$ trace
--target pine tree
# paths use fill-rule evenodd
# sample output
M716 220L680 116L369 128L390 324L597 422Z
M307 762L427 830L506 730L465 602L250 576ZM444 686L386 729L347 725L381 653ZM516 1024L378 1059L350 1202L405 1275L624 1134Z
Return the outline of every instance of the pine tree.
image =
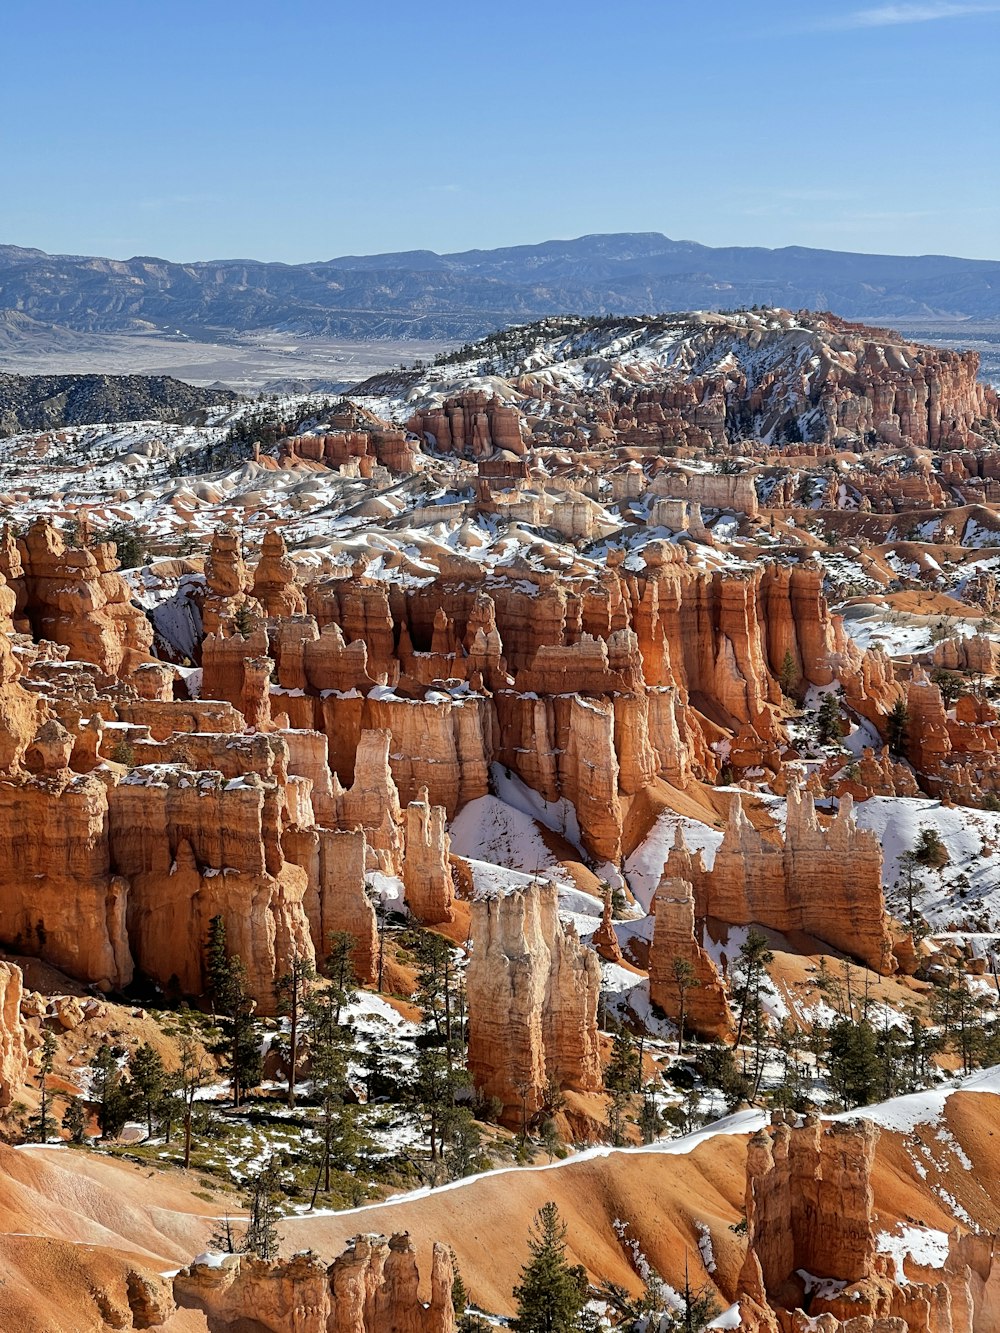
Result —
M886 718L886 742L891 752L898 755L903 753L906 744L909 719L908 709L903 699L899 699L893 706Z
M799 672L790 649L786 649L779 672L779 682L782 693L787 697L791 696L793 690L799 679Z
M737 982L733 989L733 995L740 1005L736 1042L736 1047L740 1045L748 1016L759 1015L762 995L771 991L765 968L773 961L774 956L767 943L766 937L751 926L745 941L740 947L735 967Z
M410 1092L410 1096L423 1122L424 1130L428 1137L431 1162L436 1161L443 1153L443 1141L448 1113L454 1105L455 1083L447 1055L441 1046L423 1044L418 1046Z
M62 1125L69 1135L70 1143L81 1144L85 1141L86 1121L86 1115L81 1098L72 1095L68 1100L62 1118Z
M91 1085L91 1100L97 1104L97 1116L102 1138L115 1138L120 1134L128 1118L129 1099L123 1083L118 1061L111 1046L101 1045L94 1058Z
M935 987L932 1003L933 1017L942 1029L942 1046L961 1055L964 1073L969 1074L979 1061L986 1042L986 1033L982 1017L982 999L969 990L961 975L951 969L942 983Z
M54 1035L49 1029L43 1030L39 1067L40 1104L38 1114L29 1122L28 1131L30 1137L45 1144L49 1136L56 1128L55 1122L49 1113L49 1092L47 1082L48 1076L52 1071L56 1050L56 1043Z
M182 1039L179 1052L181 1064L175 1077L183 1108L184 1146L183 1166L187 1169L190 1165L192 1148L194 1109L198 1090L206 1082L207 1064L203 1053L195 1041L189 1036ZM169 1125L166 1135L169 1141Z
M267 1261L276 1257L279 1243L277 1223L279 1216L280 1183L276 1165L272 1157L268 1162L250 1181L249 1197L247 1203L250 1213L249 1223L241 1247L242 1251Z
M211 991L217 1019L222 1027L223 1038L216 1050L224 1059L231 1083L234 1107L240 1106L248 1090L258 1084L262 1076L262 1062L259 1026L253 1015L257 1003L248 995L246 969L239 955L228 953L225 924L223 918L217 915L210 920L207 950L207 966Z
M129 1060L129 1074L134 1097L139 1106L145 1111L147 1126L147 1134L151 1139L153 1132L153 1117L165 1093L167 1079L165 1066L159 1054L147 1043L138 1047Z
M353 1117L345 1102L348 1085L348 1072L346 1044L350 1032L339 1024L340 1000L336 988L331 985L312 992L305 1000L305 1013L308 1018L313 1096L318 1104L318 1126L321 1143L318 1166L313 1189L311 1207L315 1207L321 1184L327 1193L330 1189L331 1167L336 1160L342 1165L348 1164L356 1145Z
M358 978L354 963L354 954L357 940L347 931L330 932L328 939L329 951L325 960L325 967L336 1001L336 1022L340 1022L341 1008L350 1001L357 989Z
M829 1034L829 1073L831 1085L846 1109L870 1103L878 1091L881 1075L877 1037L870 1023L863 1019L858 1023L849 1019L841 1019L832 1025Z
M604 1074L604 1086L609 1091L621 1091L628 1094L635 1090L639 1079L640 1067L634 1039L626 1028L620 1027L614 1036L611 1056Z
M934 869L940 869L947 865L949 858L946 846L937 830L932 826L923 826L919 831L917 842L913 850L913 856L917 863L923 866Z
M275 987L279 1013L289 1017L289 1036L288 1051L289 1055L286 1103L289 1109L295 1109L295 1085L298 1062L299 1027L304 1004L311 984L315 981L316 973L311 963L294 953L290 970L276 981Z
M454 966L453 947L445 938L432 932L426 932L420 936L414 950L419 961L417 1001L422 1010L424 1026L428 1036L444 1049L449 1072L453 1071L456 1063L460 1061L464 1050L464 998L459 977Z
M754 1068L749 1099L755 1103L764 1069L766 1021L763 1003L764 995L773 993L766 969L775 957L767 944L766 937L751 926L746 940L740 948L734 970L736 983L733 987L733 995L740 1006L736 1043L738 1047L746 1031L752 1037L754 1045Z
M660 1324L661 1333L703 1333L709 1326L719 1313L719 1307L707 1286L696 1289L691 1287L686 1259L684 1288L680 1294L681 1308L669 1315L666 1321Z
M587 1280L583 1268L568 1264L565 1251L567 1228L560 1218L556 1205L549 1201L536 1214L528 1242L531 1257L521 1270L521 1281L513 1293L518 1312L510 1324L515 1333L580 1333L582 1315L587 1296Z
M823 696L817 715L816 728L817 738L820 744L828 744L841 739L841 710L839 700L835 693L828 693Z
M687 994L689 990L700 986L700 982L696 975L693 964L689 960L678 957L674 958L672 965L672 974L673 984L678 996L678 1040L677 1051L678 1055L683 1054L683 1048L687 1000Z
M234 627L242 637L247 638L253 634L257 624L257 617L252 608L247 602L241 602L237 608L233 618Z

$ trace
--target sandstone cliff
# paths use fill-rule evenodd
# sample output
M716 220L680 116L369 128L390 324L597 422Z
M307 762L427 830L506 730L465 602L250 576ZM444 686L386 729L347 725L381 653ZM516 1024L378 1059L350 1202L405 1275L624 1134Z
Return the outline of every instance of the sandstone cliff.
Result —
M661 1007L675 1023L680 1017L681 995L675 964L679 961L688 965L690 972L683 980L695 983L684 988L685 1028L713 1041L735 1038L735 1025L729 1007L726 987L711 959L696 937L695 908L692 886L684 880L663 876L657 889L651 908L655 914L654 931L649 954L649 977L650 999Z
M21 1002L23 993L22 974L19 968L12 964L0 962L0 1109L7 1107L14 1101L25 1078L28 1066L28 1050L21 1014Z
M700 851L692 856L681 843L669 854L668 873L694 883L696 915L734 924L756 923L782 931L804 931L862 960L875 970L886 975L895 968L890 929L882 893L880 844L873 834L857 828L850 796L844 797L833 823L824 828L817 818L813 797L793 784L788 790L786 827L781 841L768 841L748 821L738 796L733 796L726 832L710 871L705 869Z
M245 1256L230 1256L219 1267L196 1263L173 1278L174 1298L179 1307L204 1310L214 1327L232 1329L250 1327L271 1333L418 1333L455 1333L456 1324L452 1301L453 1271L450 1255L442 1245L434 1245L430 1283L432 1300L425 1306L418 1296L419 1275L415 1253L407 1234L390 1237L360 1236L328 1267L308 1251L286 1261L264 1262Z
M525 890L474 902L472 910L472 953L466 976L469 1034L468 1067L478 1090L486 1097L497 1097L503 1104L504 1121L520 1125L522 1114L530 1118L544 1106L548 1085L593 1092L601 1088L601 1068L596 1022L601 970L595 953L581 945L572 926L563 926L559 919L556 886L544 881Z

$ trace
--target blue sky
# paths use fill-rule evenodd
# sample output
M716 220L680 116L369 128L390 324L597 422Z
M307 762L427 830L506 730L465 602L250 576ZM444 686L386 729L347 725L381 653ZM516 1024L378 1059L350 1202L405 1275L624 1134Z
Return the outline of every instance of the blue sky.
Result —
M0 87L0 240L59 252L197 259L243 256L293 262L384 250L488 247L610 231L656 231L709 244L787 245L1000 258L999 3L829 3L781 0L616 0L419 1L341 4L338 0L86 0L6 0L1 31L6 56Z

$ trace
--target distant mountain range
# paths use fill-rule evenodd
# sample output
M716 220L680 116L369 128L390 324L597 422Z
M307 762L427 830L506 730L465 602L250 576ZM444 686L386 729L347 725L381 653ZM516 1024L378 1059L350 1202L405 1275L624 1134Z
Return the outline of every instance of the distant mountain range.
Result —
M155 329L203 338L267 329L340 338L472 339L498 327L560 313L635 314L762 305L832 311L847 318L885 321L951 317L990 321L1000 319L1000 263L939 256L903 257L809 249L713 248L649 233L624 233L441 255L426 250L352 257L295 265L234 259L184 264L144 256L123 261L90 257L49 255L39 250L0 245L0 319L6 311L48 326L92 333Z

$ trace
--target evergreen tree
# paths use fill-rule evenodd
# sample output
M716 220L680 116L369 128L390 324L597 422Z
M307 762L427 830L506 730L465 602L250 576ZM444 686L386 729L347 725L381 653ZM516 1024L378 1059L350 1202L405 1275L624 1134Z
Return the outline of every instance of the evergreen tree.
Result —
M767 967L775 958L767 943L766 937L751 926L745 941L740 947L735 965L736 983L733 989L734 997L740 1005L736 1042L736 1047L741 1043L748 1018L760 1013L763 994L772 992L767 976Z
M123 1081L117 1058L112 1047L102 1044L94 1057L91 1085L91 1100L97 1105L97 1119L103 1138L116 1138L121 1132L128 1118L129 1100Z
M70 1143L81 1144L85 1141L86 1121L86 1114L81 1098L72 1095L67 1101L62 1120L62 1125L69 1135Z
M422 1010L424 1027L428 1038L444 1049L449 1072L462 1060L464 1049L464 998L460 975L456 972L452 945L444 937L432 932L425 932L419 938L414 949L420 965L417 978L417 1002Z
M465 1107L455 1107L444 1119L443 1136L447 1144L447 1171L449 1180L455 1180L490 1169L492 1164L482 1150L482 1134L471 1111Z
M266 1261L276 1258L279 1241L276 1223L280 1216L278 1205L281 1195L277 1168L273 1156L264 1167L250 1179L249 1196L247 1202L250 1214L249 1223L241 1247L242 1251Z
M719 1307L707 1287L692 1289L690 1282L686 1260L684 1289L680 1292L681 1308L669 1315L665 1323L661 1321L660 1327L661 1333L703 1333L715 1319L719 1312Z
M643 1143L648 1145L656 1140L662 1127L662 1117L656 1104L657 1086L655 1082L643 1085L642 1092L642 1105L639 1120L639 1125L642 1136Z
M937 830L931 826L925 826L920 829L916 845L913 850L913 856L917 863L925 867L936 869L941 869L947 864L949 859L947 849Z
M931 672L930 678L932 683L937 685L941 693L943 703L946 710L950 709L955 703L965 687L965 682L961 676L953 672L938 668Z
M678 997L678 1040L677 1053L682 1055L683 1049L688 990L701 986L693 965L689 960L678 957L673 958L672 969L673 985Z
M515 1333L578 1333L582 1326L582 1316L587 1297L587 1280L583 1268L568 1264L565 1251L567 1228L560 1218L556 1205L551 1202L544 1205L535 1216L528 1243L531 1259L521 1268L521 1281L513 1293L518 1312L510 1324Z
M321 1184L326 1192L330 1190L332 1166L349 1166L356 1154L357 1140L353 1115L345 1103L348 1084L347 1043L351 1033L339 1023L341 997L335 986L330 985L312 992L305 1000L305 1010L309 1025L312 1091L318 1107L318 1128L321 1144L311 1203L315 1207Z
M775 958L767 943L766 938L752 926L738 954L734 970L736 983L733 987L733 996L740 1005L736 1044L740 1044L745 1034L752 1038L754 1046L754 1065L749 1095L750 1102L755 1102L763 1073L767 1027L763 1001L763 996L774 993L768 978L767 967Z
M251 636L256 628L259 619L248 602L242 602L238 606L233 616L233 623L236 630L242 637L247 638Z
M225 922L218 914L210 922L207 949L207 968L216 1017L222 1029L223 1036L215 1051L222 1056L231 1083L234 1107L239 1107L249 1089L258 1085L262 1076L262 1063L259 1024L254 1017L256 1002L248 995L246 969L239 955L230 955L227 947Z
M907 706L903 699L899 699L893 706L886 719L886 742L891 752L898 755L902 754L906 745L909 716Z
M640 1063L634 1040L626 1028L619 1028L615 1035L610 1059L604 1075L604 1087L610 1095L607 1121L612 1142L619 1147L624 1141L624 1117L629 1098L640 1080Z
M915 897L915 891L923 888L923 881L917 868L919 863L916 851L911 849L901 853L898 859L901 876L896 882L897 889L901 886L906 893L908 908L907 923L912 933L916 926Z
M443 1047L421 1043L418 1047L409 1093L429 1139L429 1149L432 1162L437 1160L443 1153L443 1139L449 1113L453 1107L456 1087L453 1070L449 1066L448 1058ZM522 1124L522 1138L527 1127Z
M204 1084L207 1072L207 1063L203 1053L193 1038L187 1036L182 1039L179 1052L181 1063L174 1080L182 1102L182 1114L184 1133L184 1149L183 1164L186 1169L190 1166L192 1147L194 1112L197 1092ZM169 1142L169 1125L166 1136Z
M287 1106L292 1110L295 1106L295 1086L298 1058L300 1020L309 988L316 976L315 970L308 961L294 953L290 970L276 981L275 987L279 1013L289 1017Z
M330 932L328 938L329 950L325 962L326 973L336 998L336 1022L340 1022L341 1009L354 995L357 989L358 979L354 963L355 939L348 931Z
M980 1061L986 1042L986 1033L982 1016L982 1002L980 997L969 990L961 974L951 970L942 984L936 986L932 1000L933 1016L942 1029L942 1044L945 1050L953 1050L961 1056L964 1073L969 1074Z
M29 1137L45 1144L50 1134L55 1132L56 1128L55 1122L49 1113L49 1091L47 1081L53 1067L56 1050L56 1041L52 1030L43 1029L39 1066L40 1103L38 1114L30 1120L28 1127Z
M145 1112L148 1138L153 1136L153 1118L166 1092L167 1078L165 1066L159 1054L147 1043L138 1047L129 1060L129 1075L134 1098L138 1106Z
M829 1034L829 1071L830 1081L837 1096L846 1109L867 1104L873 1100L879 1087L881 1073L876 1033L866 1018L858 1022L843 1018L832 1025Z
M636 1090L640 1074L640 1065L635 1041L627 1029L621 1026L614 1036L611 1056L604 1074L604 1086L609 1091L620 1091L629 1094Z
M779 683L782 692L786 697L790 697L799 679L799 672L790 649L786 649L779 672Z
M816 729L817 739L820 744L828 744L841 739L841 711L839 699L833 692L824 694L817 715Z

